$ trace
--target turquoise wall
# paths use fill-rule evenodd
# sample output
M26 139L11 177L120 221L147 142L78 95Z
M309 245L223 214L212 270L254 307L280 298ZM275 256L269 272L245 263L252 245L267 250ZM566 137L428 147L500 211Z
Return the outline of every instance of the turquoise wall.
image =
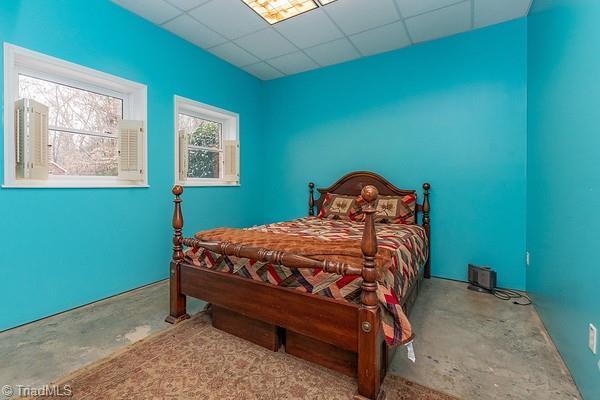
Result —
M465 280L468 262L491 265L499 272L499 285L514 288L525 288L526 130L527 21L523 19L516 21L356 61L263 83L263 112L265 117L265 217L272 221L307 215L307 182L314 181L321 186L327 186L342 175L353 170L370 170L380 173L403 188L420 188L424 180L432 183L432 272L435 276Z
M531 255L531 265L527 270L527 287L548 330L572 373L581 392L586 399L600 399L600 357L592 354L587 347L587 331L589 322L600 328L600 296L598 290L600 275L596 255L600 234L600 198L596 196L600 189L600 139L598 118L600 105L600 24L600 3L596 0L536 0L529 21L529 103L528 126L528 225L527 245Z
M8 42L148 85L149 189L0 189L0 281L5 283L0 294L0 330L5 329L165 278L170 251L171 186L173 182L173 95L177 94L240 113L242 150L242 186L234 188L187 188L184 197L187 232L217 225L244 226L306 215L306 183L311 180L324 187L350 170L375 170L404 188L417 188L424 180L432 183L433 275L464 280L467 262L488 264L498 270L500 286L525 288L524 243L531 253L531 265L527 270L527 288L586 399L600 392L597 358L586 349L588 322L600 327L600 301L595 289L600 273L590 261L600 223L599 202L592 194L600 189L596 150L600 147L600 138L595 131L600 85L595 78L600 67L599 33L600 3L592 0L536 0L528 18L343 64L263 83L106 0L0 1L0 42Z
M261 195L258 186L261 171L259 109L260 81L106 0L70 1L66 0L0 1L0 42L8 42L148 85L149 189L0 189L0 281L3 285L0 291L0 330L11 327L149 283L166 278L170 253L171 188L174 174L173 95L177 94L240 113L242 158L242 186L235 188L188 188L183 198L187 226L197 229L221 225L244 226L260 222L260 215L254 211ZM0 133L4 127L0 113Z
M0 282L0 331L167 277L170 246L171 186L173 182L173 95L177 94L240 113L242 150L242 187L233 188L188 188L183 198L187 227L244 226L306 215L306 183L311 180L324 187L350 170L375 170L404 188L417 188L424 180L432 183L433 275L464 280L467 262L487 264L498 270L500 286L524 289L526 279L539 311L586 399L600 393L597 358L586 349L588 322L600 327L600 299L595 288L600 272L591 262L600 224L599 200L592 195L600 189L597 160L600 143L595 115L600 101L600 41L590 39L599 36L600 3L594 0L536 0L528 18L344 64L263 83L105 0L0 1L0 42L8 42L148 85L149 189L0 189ZM532 265L525 271L523 260L526 242Z

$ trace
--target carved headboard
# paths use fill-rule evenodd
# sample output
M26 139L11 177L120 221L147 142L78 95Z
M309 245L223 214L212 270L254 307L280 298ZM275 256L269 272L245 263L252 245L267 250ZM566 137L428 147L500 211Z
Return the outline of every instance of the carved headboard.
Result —
M332 185L330 187L317 189L320 195L319 199L314 199L314 183L309 183L310 198L309 199L309 215L314 215L315 206L318 214L323 204L326 193L332 193L353 196L358 196L361 192L362 188L368 185L374 185L378 190L380 195L391 196L389 195L403 196L409 194L416 194L416 190L399 189L384 178L376 173L364 171L356 171L345 175ZM423 212L423 204L417 204L417 212ZM426 191L425 196L428 196L429 184L422 185Z

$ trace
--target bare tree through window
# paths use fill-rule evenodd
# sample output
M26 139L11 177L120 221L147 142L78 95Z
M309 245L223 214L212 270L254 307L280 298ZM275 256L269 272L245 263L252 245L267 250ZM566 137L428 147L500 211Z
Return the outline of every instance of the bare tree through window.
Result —
M49 107L49 166L51 175L94 176L118 176L117 123L123 119L123 100L118 98L21 74L19 74L19 97L32 99Z

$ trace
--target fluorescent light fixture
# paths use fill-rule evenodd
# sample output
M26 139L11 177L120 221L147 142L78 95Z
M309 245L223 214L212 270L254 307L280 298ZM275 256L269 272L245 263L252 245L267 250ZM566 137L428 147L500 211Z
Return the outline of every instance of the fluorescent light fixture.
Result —
M318 0L320 4L324 6L325 5L329 4L337 0Z
M273 24L317 8L318 4L313 0L243 0L244 2L270 24ZM334 0L330 0L326 3L333 1Z

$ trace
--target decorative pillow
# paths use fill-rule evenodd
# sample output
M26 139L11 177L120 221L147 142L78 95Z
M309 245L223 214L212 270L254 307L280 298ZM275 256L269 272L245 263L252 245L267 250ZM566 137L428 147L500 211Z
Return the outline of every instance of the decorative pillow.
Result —
M417 195L411 194L403 196L379 196L377 200L377 204L375 216L375 222L405 224L415 224L416 196Z
M416 220L416 194L409 194L404 196L378 196L376 203L376 209L374 221L380 223L415 224ZM365 216L362 207L365 203L363 199L359 198L356 202L356 207L351 208L349 216L351 220L362 222Z
M356 209L356 197L329 193L327 193L317 218L322 218L345 220L349 220L351 212Z

